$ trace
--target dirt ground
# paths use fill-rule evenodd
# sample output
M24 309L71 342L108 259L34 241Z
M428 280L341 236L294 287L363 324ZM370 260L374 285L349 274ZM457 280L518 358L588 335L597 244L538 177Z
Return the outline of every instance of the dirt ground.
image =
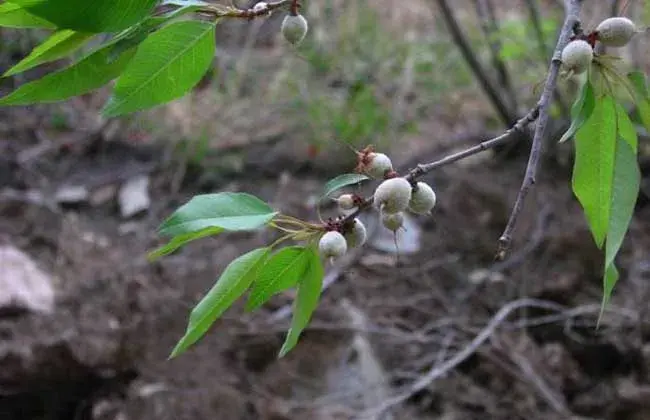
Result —
M525 157L483 159L448 167L428 177L438 190L439 204L433 216L416 220L422 231L420 251L399 258L367 246L344 266L327 292L298 348L281 360L275 358L289 322L277 313L290 302L290 296L279 296L259 312L245 315L239 306L232 310L190 352L169 362L166 358L185 328L188 312L232 258L266 241L265 233L233 234L200 241L157 263L147 263L144 253L159 243L155 226L176 206L200 191L250 191L282 211L302 217L314 217L304 198L317 193L325 178L337 174L310 162L307 152L287 141L284 152L274 144L274 161L255 161L270 151L252 149L240 173L204 178L198 170L188 170L177 194L169 190L177 171L162 148L133 140L136 136L127 130L111 138L85 130L43 129L43 108L3 110L0 116L1 177L0 228L3 243L19 248L55 277L57 303L50 316L15 310L0 315L0 418L17 420L110 419L347 419L351 418L538 419L588 418L601 419L650 419L650 332L648 318L650 290L650 209L647 189L642 196L620 259L622 277L599 329L595 328L601 295L600 258L569 188L570 167L552 149L525 211L512 257L502 263L492 263L496 242L505 223L525 164ZM92 197L136 174L150 174L152 205L144 215L124 220L112 200ZM500 309L515 302L515 307L462 362L413 393L410 387L433 367L441 366L467 349ZM52 197L58 187L76 182L87 185L93 193L90 203L56 206ZM445 145L438 145L402 161L403 165L445 154Z

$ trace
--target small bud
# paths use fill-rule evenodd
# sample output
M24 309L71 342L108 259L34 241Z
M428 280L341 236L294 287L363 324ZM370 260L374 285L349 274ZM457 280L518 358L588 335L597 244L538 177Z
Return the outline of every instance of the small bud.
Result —
M319 242L319 252L324 258L329 259L337 258L343 255L347 252L347 243L344 237L341 233L335 231L331 231L324 234L321 238Z
M429 214L435 205L436 203L436 195L432 188L424 182L418 182L412 192L411 199L409 203L409 210L414 213L419 214Z
M404 178L399 177L397 178L393 178L383 181L377 188L374 195L374 206L383 212L388 213L397 213L407 209L412 193L412 185Z
M299 14L294 16L292 15L286 15L282 23L281 31L285 39L290 43L294 45L297 45L302 42L306 35L308 31L308 23L304 16Z
M355 209L356 207L353 195L351 194L344 194L340 196L335 200L337 202L339 209L342 213Z
M613 17L604 20L596 28L598 39L603 45L613 47L624 47L632 38L637 30L634 22L627 18L623 17Z
M366 242L367 236L367 232L366 228L362 222L357 218L354 219L354 224L350 231L345 235L344 235L347 241L348 248L354 248L352 247L362 246Z
M369 163L366 167L366 174L372 177L375 178L383 179L386 172L393 170L392 162L388 156L382 153L373 153L368 154Z
M403 226L404 220L404 216L402 212L394 213L389 213L381 212L381 218L382 224L388 229L394 232L398 230Z
M583 40L573 40L563 50L561 56L562 64L565 69L571 70L576 74L580 74L586 71L589 67L593 59L593 50L590 44Z

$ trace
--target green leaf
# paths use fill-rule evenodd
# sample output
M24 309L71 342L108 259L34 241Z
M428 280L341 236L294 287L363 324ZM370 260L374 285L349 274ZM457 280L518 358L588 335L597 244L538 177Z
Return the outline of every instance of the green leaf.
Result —
M648 91L644 74L640 72L633 72L627 75L636 94L635 100L639 117L646 130L650 132L650 97Z
M0 4L0 26L4 27L19 28L36 28L55 29L56 25L32 14L18 5L10 3Z
M312 315L318 304L321 293L324 274L324 270L319 256L315 249L310 248L308 259L308 265L304 275L298 286L297 295L293 307L293 314L291 326L284 343L279 353L279 357L283 357L295 347L302 332L309 323Z
M260 270L253 286L251 294L246 305L246 311L252 311L260 307L274 295L297 285L297 284L304 274L307 266L310 252L308 248L297 246L284 248L273 255Z
M20 73L44 63L54 61L64 57L81 46L93 36L93 34L72 31L70 30L60 30L53 34L41 44L33 49L31 53L3 75L5 77Z
M323 196L326 197L338 190L342 188L350 185L357 184L365 180L369 179L369 177L362 174L351 173L349 174L343 174L338 176L327 182L324 188Z
M106 84L118 76L124 69L134 54L135 50L128 51L121 55L118 60L109 62L110 49L105 45L79 61L59 71L49 74L42 78L23 85L8 95L0 99L0 106L13 105L27 105L35 103L46 103L59 101L90 92Z
M197 21L181 21L164 27L151 35L140 45L135 57L116 83L113 95L103 110L105 116L115 116L157 106L183 96L199 82L213 61L215 49L215 24Z
M635 128L623 107L617 104L616 108L618 135L616 145L609 225L605 249L606 253L605 264L607 266L613 263L614 259L620 248L632 218L640 187L641 176L637 159L637 147L638 141Z
M187 233L196 232L211 227L216 227L231 231L252 230L260 228L270 221L277 213L265 203L254 196L244 193L223 192L219 193L198 195L176 210L159 228L161 234L167 236L175 236Z
M605 259L606 265L612 263L622 243L632 218L640 186L640 173L635 151L634 152L626 141L619 139L617 143L611 201L609 224L605 249L606 253Z
M170 358L175 357L182 353L195 343L207 332L210 327L237 299L243 295L253 281L259 268L263 264L270 249L266 248L259 248L243 255L232 261L225 269L216 283L191 312L186 332L171 353Z
M610 207L614 169L616 142L617 136L615 102L611 96L604 96L597 100L591 116L577 132L575 136L576 153L572 181L574 192L584 210L591 231L598 247L602 247L607 234L610 214Z
M150 33L156 30L163 25L174 19L201 9L199 5L188 5L184 2L182 6L175 10L163 15L149 17L138 24L130 28L114 38L114 45L112 48L112 56L117 56L123 52L143 42L148 37Z
M224 231L222 228L211 227L199 231L179 235L174 237L166 244L148 253L148 257L149 261L153 261L161 257L172 253L186 244L192 241L210 236L214 236Z
M20 5L30 13L51 22L61 29L70 29L78 31L95 33L120 31L136 23L146 17L159 0L33 0L9 0L15 4Z
M632 84L633 87L638 94L641 98L648 99L650 95L649 95L646 82L644 73L637 71L628 74L628 78Z
M562 143L574 136L577 131L581 128L591 115L595 106L595 100L593 87L588 79L582 86L578 97L574 103L571 110L572 119L570 127L564 134L558 142Z
M613 262L605 267L605 270L603 280L603 296L601 304L601 308L599 316L597 322L597 327L598 327L602 318L605 308L609 302L611 295L619 277L619 273Z

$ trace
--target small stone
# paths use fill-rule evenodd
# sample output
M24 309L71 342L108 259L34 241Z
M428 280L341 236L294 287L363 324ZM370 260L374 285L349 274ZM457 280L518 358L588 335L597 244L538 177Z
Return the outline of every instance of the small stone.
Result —
M55 195L55 202L62 204L79 204L85 202L89 199L89 192L86 187L81 185L77 186L69 185L65 185L60 187L57 191Z
M117 193L117 186L113 184L107 184L109 185L104 185L94 190L91 194L89 199L89 203L94 207L98 207L108 203L114 199Z
M20 309L48 314L52 313L54 309L55 297L52 278L38 267L31 257L14 247L6 245L0 247L0 265L2 274L0 276L0 309Z
M120 189L118 195L118 199L121 215L124 218L129 218L145 211L150 207L151 202L148 191L149 183L149 177L145 175L141 175L130 179L123 184Z

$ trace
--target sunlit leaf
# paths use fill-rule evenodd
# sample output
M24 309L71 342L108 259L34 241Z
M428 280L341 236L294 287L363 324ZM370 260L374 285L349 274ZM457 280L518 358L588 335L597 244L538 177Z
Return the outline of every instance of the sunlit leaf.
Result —
M19 28L34 28L55 29L56 25L30 13L19 5L6 2L1 4L0 5L0 26L4 27Z
M126 28L138 22L148 14L159 0L10 0L10 2L21 6L30 13L54 24L61 29L69 29L78 31L98 33L105 32L115 32Z
M130 28L114 38L114 45L112 49L112 56L117 56L123 52L141 43L155 30L174 19L195 11L200 10L201 6L182 1L183 5L179 8L162 15L150 16L138 24Z
M41 64L57 60L66 56L80 47L94 35L92 34L84 33L67 30L60 30L53 34L41 44L33 49L31 53L3 75L5 77L26 71Z
M579 95L573 105L571 111L572 120L569 129L564 134L558 142L562 143L574 136L577 131L581 128L591 115L595 106L595 100L593 88L589 80L587 80L582 86Z
M636 98L637 111L640 119L646 130L650 133L650 98L648 91L644 74L640 72L634 72L627 75L636 94Z
M176 210L160 227L160 234L168 236L176 236L188 233L200 231L207 228L215 227L233 231L242 230L252 230L262 227L277 214L268 204L249 194L242 193L223 192L219 193L198 195Z
M304 274L306 268L309 260L310 248L295 246L284 248L273 255L260 270L254 284L246 306L246 311L252 311L260 307L274 295L281 292L296 286Z
M199 340L208 330L213 323L238 299L243 295L255 278L258 269L264 262L270 248L259 248L243 255L234 260L228 265L212 288L191 312L187 329L185 334L177 344L171 354L170 358L178 356Z
M198 83L209 68L214 58L215 46L215 27L213 23L198 21L182 21L168 25L148 36L139 46L134 58L116 83L113 94L103 111L105 116L115 116L153 107L178 98L186 94Z
M598 246L603 246L607 233L610 214L611 195L614 172L615 154L617 136L615 102L611 96L605 96L597 100L591 116L577 132L575 136L575 142L576 153L573 174L573 190L584 210L591 231Z
M641 176L637 159L637 135L633 124L627 115L623 107L617 104L616 112L617 116L618 138L616 144L614 167L609 224L605 249L606 253L605 260L605 266L611 265L622 243L632 218L640 187Z
M147 257L151 262L161 257L172 253L188 243L198 239L216 235L224 231L222 228L212 227L198 231L179 235L174 237L166 244L148 253Z
M127 51L114 61L109 60L110 50L108 46L104 46L73 64L61 70L47 75L42 78L23 85L8 95L0 99L0 105L26 105L36 103L42 103L55 102L63 100L90 92L106 84L117 77L124 69L135 52L134 50Z
M319 255L314 248L310 248L308 259L308 265L304 275L298 285L297 294L293 306L293 314L291 326L288 332L284 343L279 353L279 357L283 357L295 347L302 332L309 323L312 315L318 304L321 295L324 271Z

